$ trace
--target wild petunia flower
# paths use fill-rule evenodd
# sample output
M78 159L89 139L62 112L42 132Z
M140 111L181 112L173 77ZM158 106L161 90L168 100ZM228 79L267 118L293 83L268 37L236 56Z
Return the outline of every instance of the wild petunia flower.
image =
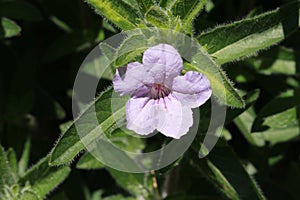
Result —
M146 50L143 55L143 64L136 62L130 63L125 67L119 68L113 80L114 90L122 95L128 94L131 96L126 105L126 110L127 128L134 131L138 134L143 135L147 135L157 130L166 136L178 139L182 136L186 134L193 123L193 119L192 108L198 107L206 102L210 97L212 93L209 80L201 73L193 71L189 71L183 76L180 75L183 65L183 61L179 53L173 46L166 44L160 44Z

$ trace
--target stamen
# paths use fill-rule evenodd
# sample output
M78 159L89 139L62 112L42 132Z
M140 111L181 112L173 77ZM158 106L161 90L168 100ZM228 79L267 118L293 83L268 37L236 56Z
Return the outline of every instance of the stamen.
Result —
M156 83L152 86L151 91L151 99L158 99L163 98L167 96L171 93L171 90L163 84L161 83Z

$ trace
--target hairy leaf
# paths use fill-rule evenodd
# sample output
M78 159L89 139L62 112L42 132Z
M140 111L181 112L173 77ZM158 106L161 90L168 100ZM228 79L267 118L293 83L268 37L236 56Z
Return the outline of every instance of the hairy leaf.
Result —
M60 167L49 167L48 165L48 161L49 157L47 156L40 161L29 169L20 180L20 184L24 185L28 181L32 187L31 187L33 191L35 191L39 196L43 198L47 194L59 185L69 174L71 170L70 168L66 166Z
M82 115L80 115L76 122L72 124L68 130L62 134L57 143L52 150L49 163L52 165L59 165L63 164L70 163L78 153L84 149L84 144L88 144L100 136L101 130L105 133L109 133L114 130L113 126L115 125L116 121L124 118L125 114L125 105L126 99L120 97L116 108L118 108L116 112L112 114L111 102L113 91L111 87L105 91L101 93ZM97 108L96 109L96 114L99 124L99 125L90 124L90 119L93 114L93 107ZM77 132L75 123L80 124L80 127L85 129L81 131L87 134L81 138ZM117 102L116 100L113 102Z
M102 15L117 26L123 30L128 30L136 28L138 23L138 15L135 10L126 3L122 1L118 0L86 0L86 2L92 6L98 14Z
M206 47L209 54L215 58L216 62L220 64L228 62L253 54L262 49L272 46L285 39L289 35L298 29L300 20L299 9L300 1L291 3L284 6L273 11L262 14L255 17L242 20L227 25L219 26L214 29L208 31L201 34L197 37L199 43Z
M0 180L0 188L2 188L6 185L9 186L15 183L16 182L16 178L10 166L10 162L9 164L8 159L6 153L1 145L0 146L0 175L1 173Z
M16 177L18 173L17 171L18 170L17 161L17 159L16 154L14 150L15 149L9 148L7 152L7 156L8 162L13 173L13 175L14 173Z
M137 2L140 12L142 15L143 17L145 14L150 8L151 7L155 5L154 0L139 0L135 1Z
M27 138L27 139L24 146L23 152L19 161L18 166L18 174L21 176L23 176L28 167L30 152L31 143L29 138Z
M152 7L148 9L147 13L145 14L145 18L147 22L151 23L153 26L161 28L169 28L169 23L170 25L169 18L167 11L158 6L152 6Z
M206 3L206 0L194 0L196 1L188 0L176 0L175 3L172 4L171 10L173 15L175 16L179 16L182 22L182 30L185 32L186 29L190 29L190 25L191 27L193 21L201 10L203 9Z

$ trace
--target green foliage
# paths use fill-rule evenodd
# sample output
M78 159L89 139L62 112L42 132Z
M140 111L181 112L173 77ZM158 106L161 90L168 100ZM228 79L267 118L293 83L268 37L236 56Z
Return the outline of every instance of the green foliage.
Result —
M280 47L272 48L271 50L267 51L259 56L259 57L247 59L246 62L249 62L249 65L254 68L260 73L268 75L275 74L279 74L292 75L296 73L296 67L295 54L298 54L291 49L290 49L282 47L278 46Z
M28 167L30 152L30 148L31 142L30 144L30 139L28 138L25 143L22 155L18 163L18 173L22 176L23 176Z
M4 147L0 146L0 171L1 177L0 188L2 188L6 186L7 185L11 185L15 183L17 181L16 176L13 172L9 163L8 160L6 153L3 148Z
M0 28L0 39L4 38L8 38L16 36L21 33L21 27L18 25L13 21L7 18L1 17L0 20L1 27Z
M101 1L97 0L86 0L86 2L90 4L95 10L96 12L105 17L110 21L123 30L128 30L133 29L137 27L138 20L138 16L136 10L135 10L123 1L117 0L105 0Z
M179 16L182 22L182 28L183 32L188 32L193 33L190 31L192 28L192 23L193 21L199 13L204 7L206 3L206 0L192 1L180 0L176 0L172 5L170 8L174 16Z
M125 115L125 111L124 107L125 105L124 98L119 97L119 101L115 108L119 108L113 113L111 109L111 97L113 92L112 88L108 88L108 89L100 94L97 98L89 107L85 112L81 114L77 120L81 120L73 123L67 131L62 134L57 143L52 150L49 163L52 165L60 165L64 164L69 163L73 160L76 155L84 149L84 145L83 144L87 145L91 143L95 139L101 135L98 135L102 133L108 134L114 131L114 126L117 120L122 119ZM95 127L91 127L87 125L83 127L87 135L80 137L76 130L76 123L85 123L93 116L93 107L97 108L96 109L96 114L98 119L99 125Z
M145 12L145 17L146 21L154 26L154 27L165 28L169 27L170 22L169 21L169 17L167 11L158 6L157 6L153 5L155 6L150 7L146 13Z
M50 168L48 165L48 157L46 157L30 168L19 181L23 184L27 182L29 182L33 190L41 197L43 197L51 191L59 184L68 176L70 172L70 168L66 166L59 168L53 167L55 168Z
M300 43L299 37L300 1L267 1L251 0L247 1L197 0L54 0L32 1L0 0L0 97L0 200L82 199L86 200L163 199L169 200L200 199L285 199L298 200L300 195L298 185L300 180L299 147L300 130L299 109L300 87L299 83ZM170 142L169 138L159 135L149 138L136 138L134 133L117 127L125 124L125 106L128 98L117 96L110 85L116 69L134 61L140 62L145 49L161 43L173 44L184 59L184 73L190 70L201 72L209 78L214 96L220 104L227 105L225 126L207 133L207 127L216 125L211 120L211 102L207 103L195 110L201 112L198 132L192 145L178 160L163 169L139 174L121 172L109 167L108 163L123 166L125 161L134 169L137 165L127 153L119 152L123 159L115 159L115 152L109 152L104 160L99 161L88 146L99 139L104 134L115 146L130 152L151 152ZM78 68L92 48L119 31L130 31L121 43L115 46L104 42L98 46L103 55L88 62L82 71L88 83L100 77L95 100L90 102L83 96L71 93ZM214 138L221 131L221 137L212 151L208 152L210 146L202 141L205 136ZM202 46L196 47L187 42L180 34L188 35ZM110 147L104 141L99 148L100 153ZM71 112L89 104L81 114ZM90 123L95 113L98 124ZM79 114L75 121L71 116ZM113 110L111 100L116 104ZM110 65L107 70L102 67ZM195 47L199 52L194 54Z
M223 140L214 149L209 155L208 157L201 160L194 159L194 165L215 187L218 190L228 199L265 199L264 195L262 194L261 190L251 176L247 172L241 163L233 152Z
M27 140L24 148L24 152L18 164L17 158L14 150L11 147L6 153L1 145L0 147L0 170L1 174L0 191L0 200L11 200L20 199L33 200L37 199L38 200L42 199L68 176L70 172L70 168L66 166L59 168L50 168L48 165L48 158L45 158L27 170L30 144L30 140Z
M145 0L141 1L136 1L137 3L141 14L143 15L149 11L152 6L155 6L155 4L154 0Z
M104 168L105 165L96 159L93 155L89 153L85 153L80 159L77 163L76 166L79 169L99 169Z
M220 26L201 34L197 38L199 43L206 47L208 51L215 59L217 63L221 64L235 60L255 53L258 51L276 44L284 39L298 29L300 20L299 9L299 1L289 4L270 12L264 13L255 17L246 19L226 25Z
M125 189L137 198L149 198L151 197L151 193L153 193L152 188L152 180L150 175L145 173L145 174L130 173L122 172L112 169L108 169L110 173L121 187Z

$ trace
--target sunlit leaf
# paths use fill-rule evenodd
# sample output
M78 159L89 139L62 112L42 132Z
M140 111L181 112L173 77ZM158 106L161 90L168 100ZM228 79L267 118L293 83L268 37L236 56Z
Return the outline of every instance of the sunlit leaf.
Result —
M105 165L99 161L91 154L87 152L87 153L84 154L80 159L76 165L77 168L80 169L99 169L104 168Z
M0 146L0 175L1 173L0 180L0 188L2 188L6 185L10 186L16 182L16 177L13 172L8 161L6 153L1 145Z
M138 23L138 15L136 10L135 10L126 3L122 1L118 0L86 0L86 2L92 6L98 14L99 14L106 18L117 26L123 30L128 30L136 28Z
M13 173L13 175L14 173L16 177L18 173L17 159L16 154L14 150L15 149L9 148L7 152L6 151L7 155L7 159L11 169Z
M39 200L43 199L39 197L38 194L37 195L34 191L30 190L25 190L22 194L21 200Z
M152 180L150 175L146 173L145 174L139 173L128 173L119 171L112 169L108 169L110 173L114 178L119 185L138 198L139 197L149 198L150 197L152 192L153 192L151 188L152 184Z
M259 135L253 135L251 132L251 128L255 119L256 116L253 110L253 109L250 108L240 115L234 120L235 123L242 133L249 143L256 146L263 146L265 143L263 138Z
M23 151L20 159L18 165L18 174L21 176L23 176L28 167L29 162L30 150L31 146L31 142L29 138L27 138L26 142L25 142Z
M61 167L49 167L48 165L48 161L49 157L45 157L40 161L29 169L20 180L19 182L24 186L26 182L29 182L32 187L31 187L39 196L43 198L47 194L55 188L69 175L70 171L71 171L69 167L65 166Z
M146 14L145 13L145 18L147 22L151 23L153 26L161 28L169 28L169 23L170 25L169 18L167 11L158 6L155 6L155 5L148 9L148 10Z
M0 39L4 38L8 38L13 37L19 35L21 31L21 27L18 25L13 21L7 18L1 17L0 20Z
M299 9L299 2L293 2L275 10L250 18L235 22L231 24L219 26L214 29L208 31L201 34L197 37L200 44L206 47L209 54L215 58L216 62L220 64L232 61L255 53L258 51L274 45L283 40L289 35L298 29L300 20Z
M146 12L147 14L147 12L151 7L155 5L154 0L138 0L135 2L137 2L140 12L142 15L143 16Z
M258 73L267 74L265 75L275 74L279 74L292 75L296 74L296 63L295 56L296 52L293 51L293 50L282 47L275 47L270 50L265 52L259 56L258 57L250 58L244 61L250 64L256 69Z
M172 2L171 10L173 15L175 16L179 16L182 22L182 29L185 33L187 29L190 30L192 25L193 20L194 20L199 13L204 7L206 4L206 0L198 0L194 1L190 0L176 0L173 4Z
M115 125L116 121L114 120L122 119L125 115L125 105L124 98L120 98L119 105L115 105L120 109L117 109L116 113L112 113L111 107L111 103L112 93L113 93L112 88L110 88L103 92L102 92L90 106L77 120L81 120L77 123L81 122L87 125L82 126L87 134L82 138L78 135L75 124L72 124L68 130L62 134L57 143L54 147L51 154L50 159L50 165L59 165L63 164L70 163L77 154L85 148L81 140L83 140L87 144L92 142L102 132L97 129L107 132L114 131L110 129ZM96 127L90 125L85 121L88 121L93 113L91 113L92 109L92 105L96 107L96 114L98 119L99 125Z

